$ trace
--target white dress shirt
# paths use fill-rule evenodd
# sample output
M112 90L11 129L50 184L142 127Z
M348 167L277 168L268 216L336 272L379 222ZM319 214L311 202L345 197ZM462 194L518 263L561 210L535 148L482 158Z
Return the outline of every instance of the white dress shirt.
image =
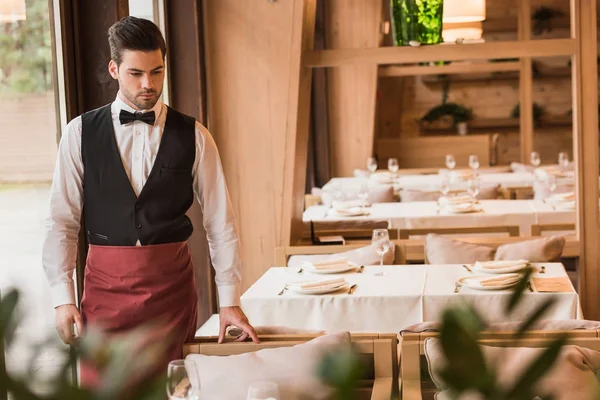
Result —
M70 122L61 138L50 196L50 211L46 223L46 233L43 246L43 266L49 283L54 307L65 304L75 304L73 273L76 263L78 235L82 216L84 168L81 153L81 141L82 123L80 116ZM216 272L215 277L221 307L239 305L239 293L241 262L237 229L217 147L211 135L204 126L196 121L196 155L192 171L194 191L203 209L203 223L206 230L212 263ZM119 93L110 107L115 136L121 159L134 191L139 195L148 178L158 152L168 110L160 99L150 111L154 111L156 118L153 127L141 120L122 125L119 121L120 110L136 111L122 100Z

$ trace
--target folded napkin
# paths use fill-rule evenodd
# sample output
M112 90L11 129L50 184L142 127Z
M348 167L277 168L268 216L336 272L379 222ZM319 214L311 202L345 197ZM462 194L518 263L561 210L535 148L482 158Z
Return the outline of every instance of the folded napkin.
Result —
M461 212L474 211L476 210L475 206L471 203L460 203L458 204L450 204L443 207L443 211L444 210L448 212Z
M479 284L483 287L492 287L503 286L515 283L520 279L520 275L515 273L510 274L506 274L500 275L496 277L486 278L475 278L474 280L478 281Z
M527 260L522 260L510 261L496 261L476 262L475 265L476 268L485 269L500 269L512 267L517 266L526 265L530 262Z
M342 257L323 261L314 263L307 262L303 262L301 265L302 267L307 268L318 270L333 270L344 267L349 266L348 261L346 257Z
M471 196L467 195L457 195L459 196L445 197L443 196L439 198L440 205L441 204L455 204L472 203L473 199Z
M329 279L317 281L310 281L299 283L292 284L302 289L316 289L332 287L341 286L346 282L344 278L337 278L333 279Z

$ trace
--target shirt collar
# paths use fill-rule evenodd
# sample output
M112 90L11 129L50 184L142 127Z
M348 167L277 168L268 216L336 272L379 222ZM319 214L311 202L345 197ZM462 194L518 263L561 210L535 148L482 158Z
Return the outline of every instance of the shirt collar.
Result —
M121 110L129 111L127 112L134 113L140 110L136 110L122 100L119 92L116 96L115 100L113 103L113 109L117 115ZM155 121L159 119L163 106L162 108L163 103L161 99L159 98L155 105L151 109L141 110L142 113L153 111L155 112Z

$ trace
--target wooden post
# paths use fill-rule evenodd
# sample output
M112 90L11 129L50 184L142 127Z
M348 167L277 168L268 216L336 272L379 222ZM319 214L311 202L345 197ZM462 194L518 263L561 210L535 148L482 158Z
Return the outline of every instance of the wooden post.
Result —
M600 240L598 200L599 194L598 178L599 174L599 154L597 72L597 38L596 3L588 0L571 0L571 34L577 43L577 50L572 59L573 126L574 161L576 168L577 211L577 234L580 242L579 275L579 290L585 319L600 320L600 309L597 299L597 295L600 289Z
M520 61L520 77L519 81L520 91L520 151L522 163L528 163L530 153L533 149L534 124L533 117L533 88L532 61L531 57L523 57ZM530 0L519 0L518 31L519 40L531 40L531 7Z
M301 238L303 204L306 174L308 137L309 133L312 69L305 65L304 60L306 52L313 49L316 11L316 0L294 0L294 16L291 45L293 50L290 65L287 126L285 134L286 138L284 168L284 180L282 198L282 215L279 236L279 246L286 246Z

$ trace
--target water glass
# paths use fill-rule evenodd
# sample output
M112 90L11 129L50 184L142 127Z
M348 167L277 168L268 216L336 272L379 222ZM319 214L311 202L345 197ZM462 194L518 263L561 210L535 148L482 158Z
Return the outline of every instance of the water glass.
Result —
M453 170L454 169L456 165L456 161L453 155L451 154L447 154L446 157L446 166L448 169Z
M248 389L247 396L247 400L280 400L278 386L276 383L270 382L257 382L250 385Z
M477 155L470 155L469 158L469 167L475 171L479 169L480 165L479 159Z
M399 169L399 164L397 159L395 158L390 158L388 161L388 170L394 175L396 174Z
M374 229L372 237L372 242L378 255L381 257L380 265L383 266L383 257L388 251L390 247L389 234L387 229Z
M541 164L541 160L540 155L538 152L531 152L530 157L530 162L532 166L536 168Z
M195 364L191 361L181 359L172 361L168 365L166 390L169 400L195 400L199 398L199 391L200 389L199 378Z
M359 190L357 194L358 197L361 201L361 206L365 206L369 195L368 186L366 183L362 183L364 184L361 184Z
M367 161L367 168L370 173L373 173L377 171L378 167L377 159L374 157L369 157Z
M565 152L560 152L558 158L558 162L560 169L564 171L565 170L568 168L569 164L569 157L567 153Z
M477 200L477 197L480 192L480 183L478 178L474 176L474 178L468 180L468 193L472 198L474 202Z

